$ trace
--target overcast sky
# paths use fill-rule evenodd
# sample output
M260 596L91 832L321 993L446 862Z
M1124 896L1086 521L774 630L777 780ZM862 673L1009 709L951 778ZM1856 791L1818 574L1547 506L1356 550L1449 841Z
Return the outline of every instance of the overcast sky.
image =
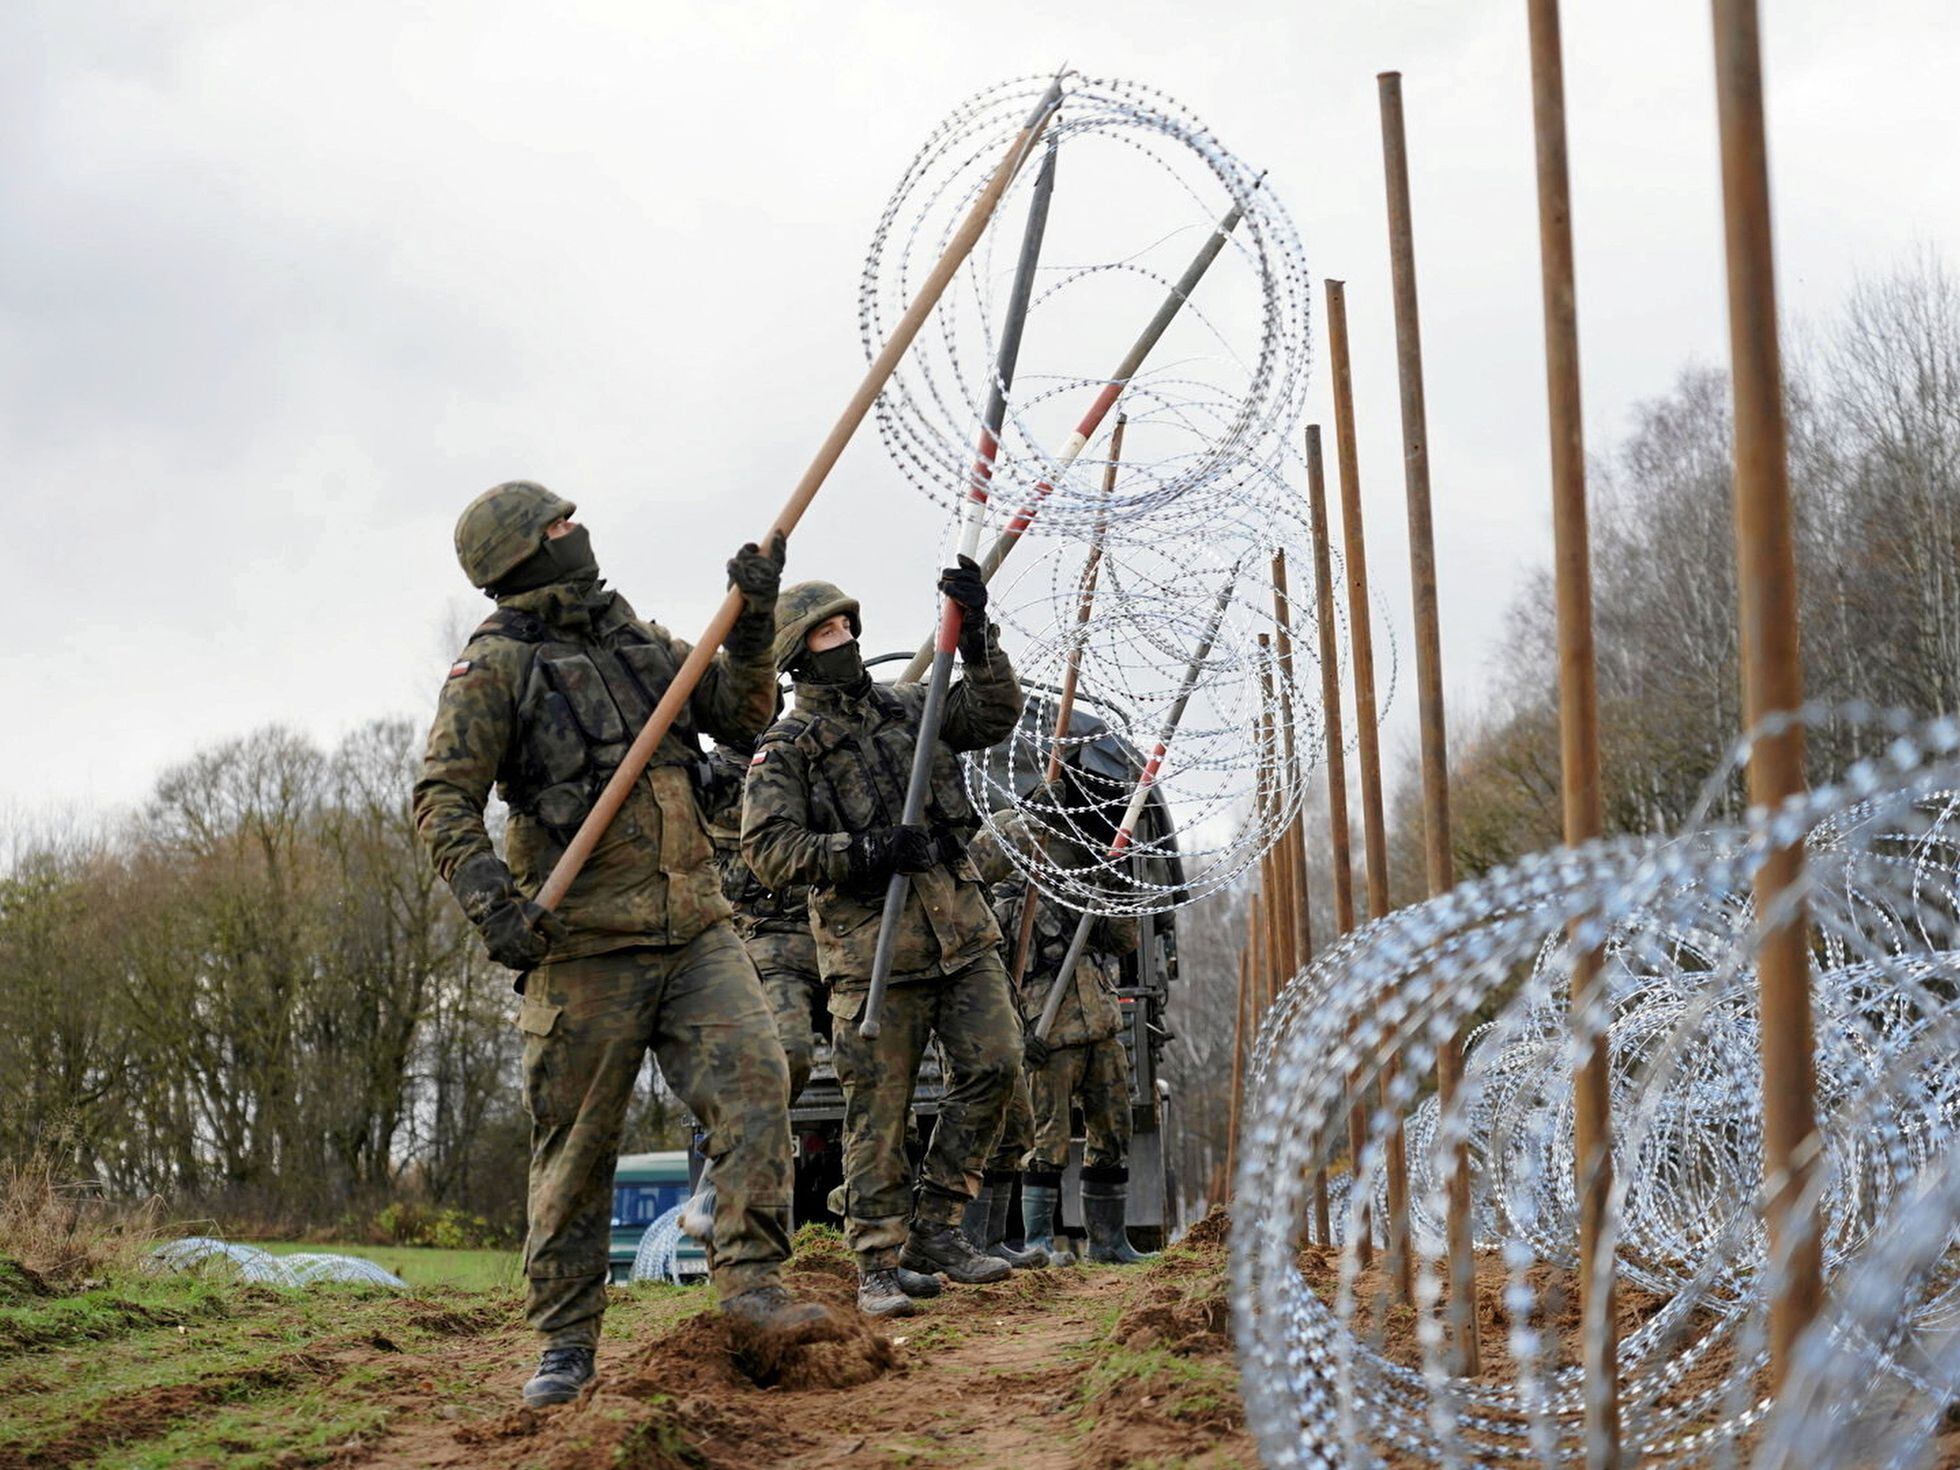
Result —
M329 740L381 713L427 714L458 628L487 609L455 567L450 530L460 506L492 481L533 476L579 501L605 572L647 614L692 637L720 594L725 555L768 522L861 373L854 291L871 228L905 161L945 110L992 81L1060 64L1155 83L1185 102L1282 194L1315 274L1348 280L1371 562L1407 648L1406 565L1374 73L1405 71L1449 690L1458 714L1473 708L1508 597L1549 546L1546 434L1523 0L1073 5L1043 3L380 3L135 5L33 0L0 8L0 607L0 812L109 807L139 802L160 770L210 742L279 720ZM1566 48L1588 444L1603 450L1687 362L1726 359L1718 180L1707 0L1569 1ZM1764 4L1780 284L1786 316L1828 315L1854 276L1960 237L1960 11L1948 0ZM918 568L940 537L941 513L894 474L865 432L798 535L790 573L845 582L896 647L918 633ZM1317 315L1310 416L1327 421L1324 333Z

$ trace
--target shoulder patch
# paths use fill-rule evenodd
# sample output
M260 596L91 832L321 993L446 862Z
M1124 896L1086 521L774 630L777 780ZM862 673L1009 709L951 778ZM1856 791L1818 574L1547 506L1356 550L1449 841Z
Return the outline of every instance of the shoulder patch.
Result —
M451 667L447 677L453 679L466 675L474 665L472 660L465 658L457 660Z

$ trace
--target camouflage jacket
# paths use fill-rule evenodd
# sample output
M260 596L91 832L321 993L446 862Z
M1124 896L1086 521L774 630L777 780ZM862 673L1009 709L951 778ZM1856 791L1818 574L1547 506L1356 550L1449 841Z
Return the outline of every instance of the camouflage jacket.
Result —
M886 884L869 891L849 883L848 851L852 834L899 823L926 689L922 684L872 685L860 696L835 688L798 683L795 708L764 735L746 780L742 849L757 878L774 889L807 883L821 973L829 983L848 990L869 985ZM999 940L986 889L968 855L912 876L896 939L893 982L950 974L983 956ZM991 634L986 659L969 664L947 698L941 736L932 760L927 822L970 836L979 823L966 794L955 753L988 747L1012 732L1023 701L1011 664Z
M719 745L709 758L710 783L704 804L723 893L734 910L736 926L745 940L759 934L808 932L809 912L807 886L797 886L775 893L758 880L741 854L741 826L743 787L750 756Z
M1141 924L1133 917L1098 917L1092 920L1087 945L1063 994L1048 1042L1057 1047L1084 1045L1118 1036L1126 1023L1116 991L1121 982L1121 958L1138 950ZM1087 850L1057 833L1036 833L1019 813L996 813L992 827L978 837L970 850L983 878L992 886L994 910L1003 935L1004 962L1012 976L1027 884L1005 853L1004 843L1027 855L1038 848L1049 862L1062 867L1087 867L1095 860ZM1029 1028L1037 1022L1079 922L1080 915L1037 892L1031 952L1016 1001Z
M623 596L604 590L583 597L564 584L506 596L462 651L442 688L413 799L415 821L438 872L447 880L466 859L493 850L482 815L493 782L511 809L506 845L508 863L520 892L535 895L691 646L637 617ZM699 732L745 743L766 727L775 706L771 615L745 611L557 910L571 933L552 949L551 959L575 958L634 945L679 945L728 916L694 784Z

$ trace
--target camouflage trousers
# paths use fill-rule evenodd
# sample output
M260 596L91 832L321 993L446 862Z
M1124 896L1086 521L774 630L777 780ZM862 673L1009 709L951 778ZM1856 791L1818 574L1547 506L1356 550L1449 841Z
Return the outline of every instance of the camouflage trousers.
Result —
M954 1224L979 1188L979 1164L992 1147L1019 1068L1020 1028L1000 958L991 952L953 975L894 983L887 992L879 1038L860 1038L856 1024L866 993L861 987L837 988L830 998L835 1066L844 1091L845 1238L850 1247L874 1265L893 1265L913 1221L928 1228ZM946 1067L945 1088L915 1186L904 1148L913 1092L927 1040L938 1035Z
M1024 1066L1017 1066L1009 1101L996 1142L984 1164L988 1175L1018 1173L1023 1169L1025 1160L1035 1141L1035 1120L1027 1071Z
M1112 1038L1087 1044L1055 1048L1046 1064L1031 1071L1030 1088L1034 1120L1034 1149L1025 1166L1031 1172L1058 1173L1066 1169L1069 1159L1072 1101L1079 1101L1085 1124L1084 1168L1116 1168L1125 1166L1132 1133L1128 1057L1120 1039Z
M814 1063L814 1046L825 989L818 970L816 942L806 923L795 930L766 929L749 934L743 942L758 973L789 1068L789 1099L793 1105L809 1081Z
M712 1278L722 1300L774 1282L789 1251L791 1176L786 1064L755 972L731 926L723 921L681 947L636 947L547 965L531 973L517 1022L525 1037L523 1072L532 1131L525 1269L528 1285L527 1319L554 1346L596 1346L608 1281L613 1182L624 1118L649 1047L668 1085L702 1124L717 1187Z

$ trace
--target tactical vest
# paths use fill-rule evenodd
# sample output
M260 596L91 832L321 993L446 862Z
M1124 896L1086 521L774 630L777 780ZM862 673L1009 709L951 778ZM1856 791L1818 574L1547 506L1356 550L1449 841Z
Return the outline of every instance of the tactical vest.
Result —
M527 645L531 654L526 675L520 682L517 709L519 735L499 772L499 792L514 811L535 819L562 841L583 821L677 671L670 650L629 622L595 634L595 643L561 641L546 621L528 612L503 607L479 626L472 638L501 637ZM655 752L654 764L693 764L701 759L698 739L685 710Z
M876 728L864 733L828 715L801 710L780 720L768 739L787 739L805 756L810 777L810 826L815 831L858 833L901 823L917 733L900 700L884 686L875 684L865 699L881 716ZM933 752L924 820L931 826L950 829L966 840L982 825L967 795L957 756L941 743ZM961 860L958 876L978 879L967 861Z

